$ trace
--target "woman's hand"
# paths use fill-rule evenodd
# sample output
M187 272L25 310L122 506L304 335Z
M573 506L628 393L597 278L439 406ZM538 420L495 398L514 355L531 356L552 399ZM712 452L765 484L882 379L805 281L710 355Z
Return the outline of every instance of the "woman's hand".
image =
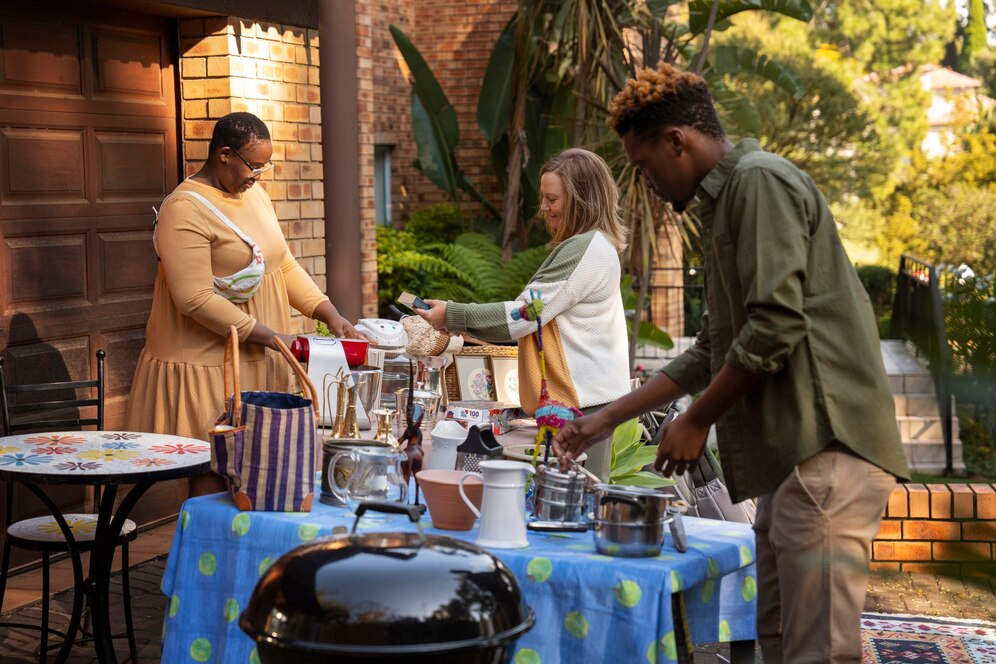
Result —
M445 326L447 305L446 301L434 300L425 300L430 307L430 310L418 309L413 310L424 319L436 330L445 333L449 333Z
M347 320L340 316L337 321L335 326L329 326L337 337L351 339L359 339L374 342L374 340L359 331Z
M329 329L336 337L352 339L359 339L374 343L375 340L361 333L345 318L341 315L328 299L327 300L320 303L313 313L313 318L321 321L327 325Z
M273 337L278 337L289 350L293 342L297 339L297 335L289 334L275 333L271 338L271 342L267 346L273 350L278 351L280 350L274 341L272 341Z

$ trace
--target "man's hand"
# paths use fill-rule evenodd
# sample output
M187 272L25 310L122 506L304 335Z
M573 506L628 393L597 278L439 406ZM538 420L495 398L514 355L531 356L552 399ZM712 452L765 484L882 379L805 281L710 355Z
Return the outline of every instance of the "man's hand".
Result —
M681 476L691 465L696 464L702 454L709 430L709 425L704 427L696 424L691 417L686 415L675 419L665 426L661 440L658 446L656 459L654 463L655 470L660 471L667 477L677 474Z
M440 332L449 333L445 326L447 305L446 301L434 300L430 299L425 302L430 306L430 310L418 309L413 309L416 313L429 323L431 327Z
M565 470L573 464L581 454L591 447L596 442L610 436L614 429L603 415L599 412L591 415L568 421L552 441L554 450L560 461L560 468ZM608 477L601 480L608 481Z

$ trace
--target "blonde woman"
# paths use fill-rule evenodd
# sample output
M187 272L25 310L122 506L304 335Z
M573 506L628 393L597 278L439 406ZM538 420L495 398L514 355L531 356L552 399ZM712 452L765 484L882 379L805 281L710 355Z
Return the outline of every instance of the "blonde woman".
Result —
M587 414L629 392L627 330L620 290L621 268L619 254L626 246L626 233L619 214L618 191L608 165L598 155L583 149L568 149L554 156L541 168L540 209L552 238L552 252L516 301L481 304L467 304L429 299L430 310L417 312L437 330L468 334L491 342L518 340L520 404L527 413L534 414L539 395L540 385L536 323L510 317L529 297L529 289L542 291L544 352L550 397L577 407ZM587 467L608 481L611 445L592 446Z

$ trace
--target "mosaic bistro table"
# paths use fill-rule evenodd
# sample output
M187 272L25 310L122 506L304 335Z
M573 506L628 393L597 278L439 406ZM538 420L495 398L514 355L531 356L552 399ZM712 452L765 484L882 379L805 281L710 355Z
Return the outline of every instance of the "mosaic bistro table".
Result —
M88 598L91 611L94 643L98 661L111 664L116 662L109 622L109 583L115 548L128 515L143 494L156 482L186 477L207 472L210 466L210 447L205 441L170 435L114 431L38 432L0 438L0 481L21 483L34 493L52 514L70 550L76 591L67 636L57 657L56 662L65 662L73 645L82 613L84 593ZM91 521L69 524L41 486L55 484L98 485L103 489L95 524ZM73 530L92 527L94 533L88 576L84 579L80 554ZM115 511L114 506L118 485L134 484Z

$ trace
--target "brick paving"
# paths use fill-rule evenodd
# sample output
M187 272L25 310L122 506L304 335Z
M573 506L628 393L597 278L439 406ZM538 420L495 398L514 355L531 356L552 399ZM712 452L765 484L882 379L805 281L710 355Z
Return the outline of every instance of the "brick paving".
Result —
M872 573L866 609L871 612L940 616L985 620L996 623L996 580L983 577L948 577L935 575L876 571ZM159 662L162 624L166 601L159 588L167 557L163 555L131 568L132 607L139 661L145 663ZM4 664L19 664L38 661L39 639L37 632L0 628L0 661ZM53 597L51 622L54 629L65 628L72 605L72 591L62 591ZM722 662L727 656L728 649L721 644L696 646L695 663L700 664ZM40 601L1 615L0 620L24 622L40 622ZM67 664L95 664L97 660L90 644L75 646ZM120 663L129 661L126 639L114 640ZM115 574L112 580L112 598L120 596L120 575ZM111 614L114 632L123 631L123 616ZM112 611L121 605L112 600Z
M130 568L132 614L139 662L159 662L163 618L166 600L159 589L166 561L166 554ZM19 664L38 661L40 646L39 631L0 628L0 661L4 664ZM55 629L65 629L68 625L73 599L72 589L54 594L50 608L50 625ZM115 573L111 580L111 613L112 633L124 633L123 611L119 599L121 595L120 573ZM40 601L3 614L0 620L40 624L41 606ZM95 664L97 660L91 643L75 645L66 664ZM119 662L129 662L127 639L114 639ZM58 645L59 637L51 636L49 640L49 660L54 661L53 642Z

